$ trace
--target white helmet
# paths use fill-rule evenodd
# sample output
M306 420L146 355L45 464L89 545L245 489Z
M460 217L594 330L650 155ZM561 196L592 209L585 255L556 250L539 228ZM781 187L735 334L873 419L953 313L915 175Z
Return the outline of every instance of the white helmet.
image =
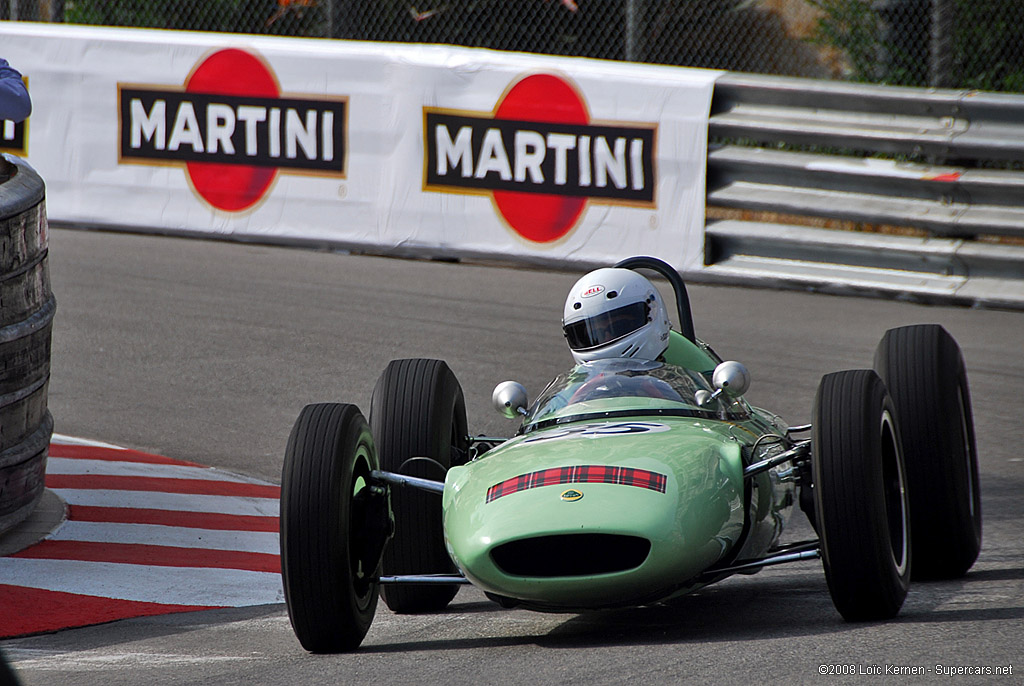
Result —
M644 277L633 270L620 268L602 268L589 273L575 283L565 303L563 317L563 330L574 359L578 363L613 357L624 357L648 360L654 360L664 352L668 345L670 326L667 310L657 289Z

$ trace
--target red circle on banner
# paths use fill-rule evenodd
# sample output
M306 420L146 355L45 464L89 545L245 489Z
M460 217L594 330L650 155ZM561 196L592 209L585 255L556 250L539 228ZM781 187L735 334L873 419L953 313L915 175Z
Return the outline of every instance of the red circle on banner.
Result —
M573 86L557 76L546 74L530 75L519 81L507 92L495 111L495 119L584 125L589 123L589 116L584 102ZM587 202L587 198L494 190L493 195L496 206L508 224L521 236L533 242L546 243L561 239L575 226Z
M197 66L186 82L185 90L190 93L277 98L281 94L273 73L259 58L243 50L232 48L215 52ZM247 209L260 200L276 177L278 168L203 162L188 162L186 167L193 186L202 198L215 208L231 212Z

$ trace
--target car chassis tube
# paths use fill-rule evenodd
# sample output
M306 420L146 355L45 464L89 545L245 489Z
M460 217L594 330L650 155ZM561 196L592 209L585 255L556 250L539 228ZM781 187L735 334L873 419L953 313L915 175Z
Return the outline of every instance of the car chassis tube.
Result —
M750 465L744 468L743 475L745 479L755 476L772 468L784 462L792 460L797 460L808 456L810 452L810 441L803 441L790 449L772 457Z
M411 487L438 494L442 494L444 489L444 483L442 482L431 480L378 470L373 470L370 475L371 479L402 487Z

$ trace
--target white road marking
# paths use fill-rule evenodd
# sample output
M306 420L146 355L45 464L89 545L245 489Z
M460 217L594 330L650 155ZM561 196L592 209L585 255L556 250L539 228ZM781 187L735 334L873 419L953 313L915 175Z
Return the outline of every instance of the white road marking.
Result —
M188 548L265 553L276 555L280 552L278 533L274 532L257 532L226 530L214 530L146 524L70 521L63 522L59 529L50 536L47 540L98 542L167 546Z
M51 457L47 459L46 471L47 475L107 475L152 478L193 479L197 480L260 484L264 482L241 475L234 474L207 467L161 464L140 463L120 461Z
M252 656L206 655L206 656L120 651L108 648L77 651L65 651L6 648L4 654L20 670L53 671L98 671L116 668L153 667L170 667L239 661L252 661Z
M126 450L125 448L107 443L55 433L51 436L51 443L66 445L71 445L97 447L118 450Z
M183 465L133 461L129 450L122 461L111 451L97 457L115 457L111 459L90 458L87 450L81 450L82 458L50 457L46 472L64 484L93 483L79 477L129 477L122 482L131 489L134 478L140 486L208 490L207 484L222 482L233 485L215 487L214 491L266 493L273 497L250 497L107 488L49 488L71 506L70 518L58 526L43 543L63 544L49 550L62 552L62 557L95 557L108 560L126 559L132 562L92 561L85 559L51 559L33 556L0 558L0 585L46 593L65 593L121 601L180 606L185 609L203 607L239 607L283 603L284 597L277 559L279 548L277 531L249 531L245 522L240 529L204 528L133 522L134 516L150 520L149 512L162 510L180 513L155 520L220 527L225 520L216 515L256 516L275 523L280 508L274 484L200 465ZM127 654L78 656L67 661L71 669L100 669L127 664L175 664L179 661L196 662L192 657ZM75 506L113 508L120 512L111 518L129 521L86 521L75 519ZM56 435L53 442L115 450L117 446ZM69 618L69 626L107 620L110 615L88 611L81 617ZM32 631L32 616L20 617L19 631ZM114 613L121 617L137 616L130 607L120 606ZM78 512L85 519L108 519L101 513ZM196 483L169 483L161 485L161 479L191 480ZM53 627L52 616L39 624L44 631ZM59 602L48 612L62 612Z
M144 602L191 606L239 607L284 602L282 581L279 573L261 572L217 568L169 567L86 561L11 558L0 558L0 579L14 585L45 590Z
M276 517L279 513L279 500L274 498L233 497L140 491L89 489L65 489L61 488L52 490L71 505L151 509L242 515L269 516Z

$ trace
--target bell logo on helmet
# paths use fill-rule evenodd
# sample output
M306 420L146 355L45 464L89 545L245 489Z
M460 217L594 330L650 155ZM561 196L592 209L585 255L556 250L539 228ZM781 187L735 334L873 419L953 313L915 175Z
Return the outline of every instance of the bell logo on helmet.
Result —
M587 288L582 291L580 295L581 298L586 298L595 296L600 294L605 291L605 287L601 285L595 285Z
M551 243L564 237L576 226L589 202L655 208L656 171L655 167L656 125L592 121L586 103L574 84L565 77L549 74L534 74L519 79L503 94L492 112L470 112L424 107L424 187L426 191L488 195L504 222L521 237L536 243Z
M186 78L184 87L118 84L119 118L119 163L185 166L187 180L196 194L219 211L235 212L246 210L264 198L279 172L346 177L348 97L282 95L275 75L260 56L244 50L233 48L215 51L200 61Z

